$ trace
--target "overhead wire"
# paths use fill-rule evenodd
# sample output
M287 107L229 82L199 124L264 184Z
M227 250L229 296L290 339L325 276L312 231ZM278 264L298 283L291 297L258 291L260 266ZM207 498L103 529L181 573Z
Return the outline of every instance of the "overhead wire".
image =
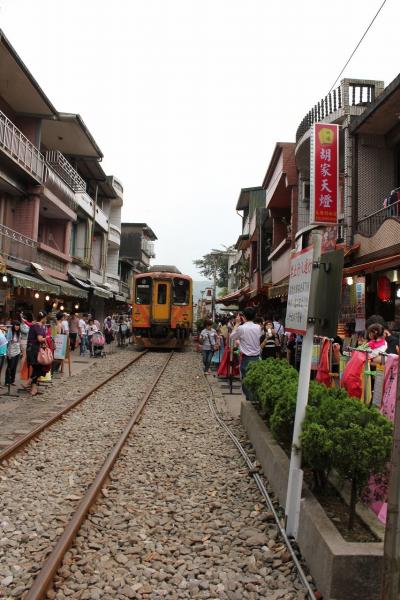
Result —
M377 17L381 11L387 0L383 0L383 1L378 10L366 29L361 38L352 52L350 56L331 87L327 95L334 89L334 87L346 68L367 34L369 30L372 26Z

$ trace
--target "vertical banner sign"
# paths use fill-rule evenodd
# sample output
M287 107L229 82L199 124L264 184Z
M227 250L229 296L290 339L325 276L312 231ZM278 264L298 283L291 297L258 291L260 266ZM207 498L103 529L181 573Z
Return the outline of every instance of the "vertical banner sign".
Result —
M310 179L311 201L311 223L320 224L337 223L338 219L339 177L339 126L320 123L314 123L311 144L311 170Z
M290 265L290 271L285 330L301 334L305 334L307 329L310 290L313 265L314 247L311 246L291 256Z
M365 290L366 280L365 276L357 276L355 283L355 288L356 298L355 302L356 306L355 315L355 331L359 332L365 330L366 324L365 301Z

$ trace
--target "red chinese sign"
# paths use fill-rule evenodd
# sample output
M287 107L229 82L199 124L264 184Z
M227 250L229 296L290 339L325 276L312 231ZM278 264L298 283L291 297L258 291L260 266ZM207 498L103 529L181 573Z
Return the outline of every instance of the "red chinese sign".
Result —
M311 184L312 206L313 210L311 223L337 223L338 215L339 175L339 126L335 125L316 123L313 128L313 143L311 147Z

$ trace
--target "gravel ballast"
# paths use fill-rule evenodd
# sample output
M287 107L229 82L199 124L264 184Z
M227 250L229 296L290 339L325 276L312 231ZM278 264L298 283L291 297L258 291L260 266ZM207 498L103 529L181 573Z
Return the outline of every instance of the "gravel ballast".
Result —
M134 429L112 472L110 481L90 513L71 549L66 555L47 597L59 600L66 598L85 600L202 598L206 599L253 600L303 600L305 595L287 551L280 539L273 517L267 510L235 447L211 415L207 402L209 391L202 374L198 355L189 352L174 355L147 406L140 422Z
M21 598L30 586L45 557L60 536L71 514L103 463L108 453L124 428L136 405L154 379L155 374L165 362L166 354L150 354L143 357L87 399L25 447L23 451L0 465L0 598ZM111 367L110 363L104 363L103 380ZM122 364L114 365L114 371ZM79 395L75 389L75 398Z

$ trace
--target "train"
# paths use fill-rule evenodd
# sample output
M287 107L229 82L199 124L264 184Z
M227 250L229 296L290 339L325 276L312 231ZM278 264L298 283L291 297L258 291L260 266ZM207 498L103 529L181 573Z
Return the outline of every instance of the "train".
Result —
M193 322L192 277L182 274L175 266L159 265L150 268L147 272L135 275L133 283L132 314L132 327L134 341L136 345L147 348L180 348L186 345L191 335Z

